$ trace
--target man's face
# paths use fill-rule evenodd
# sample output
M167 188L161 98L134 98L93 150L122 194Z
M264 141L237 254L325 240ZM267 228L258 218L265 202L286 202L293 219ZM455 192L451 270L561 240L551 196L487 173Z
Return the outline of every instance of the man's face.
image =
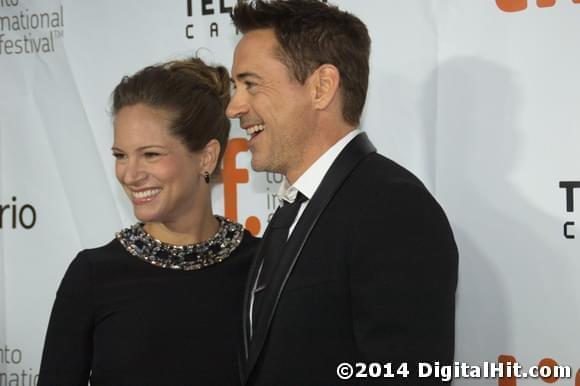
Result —
M232 74L235 91L226 111L229 118L240 118L240 125L250 137L249 146L252 153L252 167L257 171L271 171L281 173L294 180L306 169L303 158L304 148L312 145L312 126L313 120L312 97L307 80L303 86L290 75L286 66L275 56L278 45L274 32L269 28L247 32L237 46L234 55Z

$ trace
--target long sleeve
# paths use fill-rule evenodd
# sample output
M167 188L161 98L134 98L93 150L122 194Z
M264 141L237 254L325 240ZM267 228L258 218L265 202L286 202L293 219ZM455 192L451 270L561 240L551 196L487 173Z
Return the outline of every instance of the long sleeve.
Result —
M51 314L46 336L37 386L73 386L87 385L91 367L93 344L92 340L93 330L93 305L91 267L88 256L81 251L70 265L59 287Z
M441 208L423 187L407 183L393 183L384 191L376 192L371 203L367 203L365 210L361 215L350 264L351 295L354 333L361 360L367 362L392 363L393 380L395 384L429 385L442 383L433 378L416 379L417 362L438 362L448 365L453 360L454 340L454 310L457 275L457 251L449 225ZM396 372L400 362L407 362L410 373L406 379Z

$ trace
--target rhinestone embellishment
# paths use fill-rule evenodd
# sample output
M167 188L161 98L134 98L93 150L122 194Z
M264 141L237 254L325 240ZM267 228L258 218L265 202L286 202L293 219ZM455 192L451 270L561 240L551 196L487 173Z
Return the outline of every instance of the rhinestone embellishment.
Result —
M167 269L188 271L201 269L223 261L239 246L243 237L243 228L241 224L233 222L221 216L215 216L220 223L218 232L210 239L199 243L187 245L176 245L168 244L154 238L143 229L143 223L137 223L116 233L116 237L122 245L130 254L156 266Z

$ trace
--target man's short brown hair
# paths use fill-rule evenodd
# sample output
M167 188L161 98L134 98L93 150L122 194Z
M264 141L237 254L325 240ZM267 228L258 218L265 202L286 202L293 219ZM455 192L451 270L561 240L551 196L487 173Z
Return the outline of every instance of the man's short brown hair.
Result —
M339 69L342 97L342 113L344 120L353 125L358 125L364 107L368 86L369 68L370 38L365 24L355 16L319 0L254 0L250 1L238 0L232 14L232 19L236 27L243 33L259 29L273 29L278 42L280 59L299 82L303 84L316 68L324 64L332 64Z

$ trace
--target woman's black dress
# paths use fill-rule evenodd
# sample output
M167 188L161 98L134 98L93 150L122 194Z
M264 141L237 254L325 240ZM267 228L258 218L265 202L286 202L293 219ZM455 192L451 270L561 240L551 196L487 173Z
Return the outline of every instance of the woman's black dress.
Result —
M223 261L197 270L185 271L162 268L134 256L116 239L105 246L80 252L68 268L57 293L48 328L39 377L38 386L50 386L87 385L89 378L91 386L126 386L235 385L239 383L237 364L242 333L241 328L242 300L247 273L258 240L243 230L243 237L238 247Z

